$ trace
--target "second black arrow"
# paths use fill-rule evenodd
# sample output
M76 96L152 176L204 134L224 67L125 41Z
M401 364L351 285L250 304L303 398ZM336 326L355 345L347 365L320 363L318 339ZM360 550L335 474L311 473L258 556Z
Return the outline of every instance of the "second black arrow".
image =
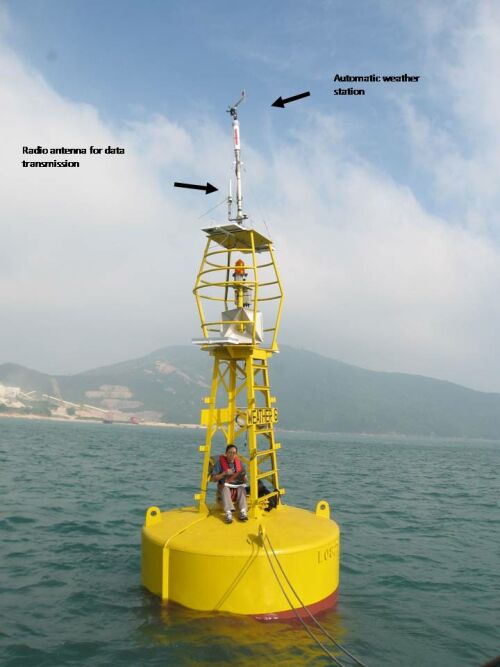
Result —
M285 105L291 102L310 96L310 92L308 91L303 93L283 99L281 96L273 102L271 106L281 108L285 108Z
M205 194L209 194L213 192L218 191L218 189L208 182L204 185L189 184L187 183L174 182L174 187L186 188L189 189L204 190Z

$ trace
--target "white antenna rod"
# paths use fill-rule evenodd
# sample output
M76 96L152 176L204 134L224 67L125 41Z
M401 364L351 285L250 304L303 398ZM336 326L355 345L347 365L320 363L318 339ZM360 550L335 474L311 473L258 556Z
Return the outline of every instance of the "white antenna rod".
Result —
M247 217L247 215L243 213L242 204L241 169L241 158L240 131L237 113L237 108L243 101L245 97L245 92L242 91L240 99L233 105L228 108L228 112L231 114L233 121L233 137L235 157L236 192L236 197L237 211L235 220L240 226Z

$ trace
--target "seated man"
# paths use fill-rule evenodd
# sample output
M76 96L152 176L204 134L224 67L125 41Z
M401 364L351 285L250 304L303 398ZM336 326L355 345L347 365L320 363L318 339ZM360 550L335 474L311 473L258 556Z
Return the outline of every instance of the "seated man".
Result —
M232 523L232 511L234 511L234 501L236 500L240 509L239 519L242 521L248 521L247 510L247 502L245 485L246 479L245 469L237 456L237 447L232 444L227 444L225 455L219 456L214 466L212 473L211 480L218 483L218 496L222 504L225 515L225 522L229 524Z

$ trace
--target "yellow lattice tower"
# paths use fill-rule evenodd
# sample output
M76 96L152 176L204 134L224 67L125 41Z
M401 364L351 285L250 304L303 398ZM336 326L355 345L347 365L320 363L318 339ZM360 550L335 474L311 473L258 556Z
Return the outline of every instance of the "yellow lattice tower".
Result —
M257 516L273 497L283 495L284 490L279 488L277 457L280 444L276 442L274 426L278 419L278 409L270 388L268 360L278 350L277 340L283 300L283 293L271 241L256 231L231 223L226 225L205 229L208 239L194 290L204 337L196 342L213 357L213 370L210 395L205 399L207 408L202 411L201 422L207 428L205 443L199 450L204 453L200 492L196 497L201 512L205 510L214 435L220 430L227 444L237 444L240 458L246 462L250 483L249 506L251 516ZM267 493L259 495L259 480L269 485Z

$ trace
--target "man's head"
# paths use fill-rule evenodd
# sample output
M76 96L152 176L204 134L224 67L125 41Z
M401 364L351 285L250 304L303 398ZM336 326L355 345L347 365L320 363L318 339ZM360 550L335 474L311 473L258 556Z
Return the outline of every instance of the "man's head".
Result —
M228 444L226 448L226 457L230 463L233 461L237 453L237 447L233 444Z

